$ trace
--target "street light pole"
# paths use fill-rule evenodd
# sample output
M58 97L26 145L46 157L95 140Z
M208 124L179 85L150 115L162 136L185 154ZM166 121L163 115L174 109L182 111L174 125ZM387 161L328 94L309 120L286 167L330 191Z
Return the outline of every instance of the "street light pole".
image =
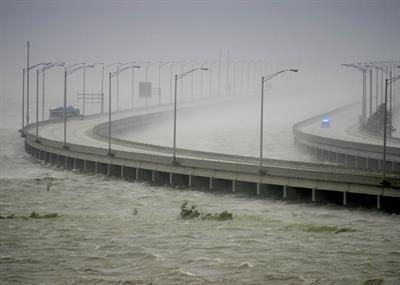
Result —
M67 68L65 68L64 73L64 111L64 144L64 148L68 148L66 141L66 137L67 121L67 114L66 110L67 102Z
M90 68L94 67L94 65L86 65L86 63L77 63L65 68L64 73L64 143L63 148L67 149L70 147L68 147L66 138L67 132L67 77L77 71L83 68L89 67Z
M112 94L111 89L112 91L111 81L112 77L116 76L118 80L118 74L122 72L131 68L140 68L140 66L136 65L128 65L127 67L125 63L123 68L119 68L120 66L121 65L118 66L117 71L116 71L113 73L109 72L109 103L108 122L108 154L109 156L113 156L114 155L112 151L111 144L112 135L111 126L112 121L111 120L111 105L112 101L111 100Z
M35 131L36 137L36 142L39 142L38 126L39 122L39 71L37 68L36 73L36 126L35 124L36 133Z
M363 82L362 91L362 120L363 124L365 123L366 119L366 71L369 66L370 68L370 64L365 67L361 66L358 64L342 64L342 66L351 67L356 69L362 72L363 77L362 78Z
M44 116L45 100L45 69L46 71L45 66L43 66L42 71L42 121L44 121Z
M105 66L104 68L104 63L102 63L102 69L101 86L101 114L105 113L104 112L104 70Z
M178 75L175 75L175 81L174 87L175 85L174 100L174 117L173 134L173 163L176 162L176 118L177 100L177 85Z
M86 64L84 64L83 69L83 94L82 103L83 101L82 116L86 115L85 114L85 102L86 104L85 100L86 92L85 94L86 88L85 90L86 76Z
M132 70L131 74L132 78L131 79L131 96L132 96L131 100L132 108L134 107L134 72L135 68L140 68L140 66L136 65L132 66L131 65Z
M265 174L265 170L263 168L263 122L264 102L264 83L280 74L288 71L293 72L298 72L298 69L286 69L266 76L262 76L261 85L261 98L260 127L260 151L259 166L259 170L260 174Z
M26 99L27 105L26 121L26 125L29 125L29 78L30 62L29 63L30 55L30 44L28 40L27 42L27 65L26 69L27 75L27 101Z
M175 75L175 84L174 103L174 115L173 134L173 154L172 163L177 164L176 155L176 123L177 103L177 83L178 79L182 79L185 76L195 71L199 70L204 71L209 69L207 68L196 68L185 72L180 73L182 74Z
M112 75L110 71L109 76L109 112L108 116L109 115L108 134L109 139L108 140L108 153L111 157L112 153L111 146L111 81Z
M43 65L43 67L41 71L39 73L41 72L42 74L42 121L44 121L45 103L45 74L46 70L47 70L55 66L64 66L65 64L65 62L55 62L57 63L52 63L47 65Z
M25 68L23 68L22 77L23 84L22 85L22 120L21 133L23 134L24 125L25 115Z

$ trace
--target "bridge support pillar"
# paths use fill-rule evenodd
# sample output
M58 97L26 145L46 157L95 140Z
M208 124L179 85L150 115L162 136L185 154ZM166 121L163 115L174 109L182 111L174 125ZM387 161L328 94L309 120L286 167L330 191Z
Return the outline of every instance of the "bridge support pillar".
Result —
M124 166L121 166L121 178L124 178Z
M135 179L135 180L139 180L139 168L136 168Z
M343 205L347 205L347 192L343 192Z
M213 177L210 177L209 182L209 189L212 190L213 188Z
M83 171L86 172L87 170L87 162L85 159L83 162ZM97 166L97 163L96 161L96 165ZM98 172L96 171L96 174ZM97 168L97 167L96 168L97 171Z
M188 187L192 187L192 175L189 175L188 178Z
M232 193L235 193L236 189L236 181L234 180L232 180Z
M172 185L173 185L173 174L171 171L169 178L169 184Z
M261 184L258 182L257 184L256 195L259 196L260 196L260 190Z
M58 168L60 166L59 162L60 162L59 156L57 153L56 158L56 167Z
M287 185L283 185L283 199L286 199L287 197Z
M312 191L312 202L316 202L316 188L313 188Z
M77 159L76 158L72 158L74 159L73 164L73 169L76 170L77 166Z
M380 209L381 207L381 195L377 195L377 209Z
M152 170L151 177L151 181L154 182L155 180L155 172L156 171Z
M107 176L110 176L111 172L110 167L111 169L111 164L107 164Z

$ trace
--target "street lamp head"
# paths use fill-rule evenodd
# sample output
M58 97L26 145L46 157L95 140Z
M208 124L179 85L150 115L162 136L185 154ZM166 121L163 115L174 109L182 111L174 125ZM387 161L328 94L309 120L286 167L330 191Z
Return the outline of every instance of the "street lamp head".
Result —
M298 72L300 70L296 69L290 69L290 71L294 72Z
M209 69L207 68L201 68L201 70L206 71Z

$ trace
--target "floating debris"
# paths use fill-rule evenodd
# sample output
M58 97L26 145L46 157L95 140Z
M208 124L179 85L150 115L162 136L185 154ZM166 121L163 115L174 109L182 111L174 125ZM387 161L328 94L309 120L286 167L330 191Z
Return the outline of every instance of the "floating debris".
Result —
M349 232L354 232L355 230L349 227L341 227L324 225L306 224L296 224L286 227L289 228L296 228L301 230L305 232L322 233L333 233L335 234Z
M42 219L55 218L59 217L58 213L53 213L42 215L41 215L38 213L34 211L33 211L29 217L35 219Z
M193 204L190 206L188 205L188 201L184 201L182 205L181 206L181 211L180 215L182 219L197 219L199 218L203 220L219 220L217 221L232 220L233 218L233 214L227 211L226 210L220 213L200 213L195 204Z

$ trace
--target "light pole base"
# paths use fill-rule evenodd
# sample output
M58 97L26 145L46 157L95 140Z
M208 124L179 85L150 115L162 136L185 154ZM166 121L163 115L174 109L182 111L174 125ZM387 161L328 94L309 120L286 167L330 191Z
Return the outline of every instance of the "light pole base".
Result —
M262 168L261 167L258 171L259 174L263 176L265 176L267 173L266 169Z
M180 162L175 159L177 158L173 158L172 163L174 165L180 165Z
M110 151L108 151L107 155L111 157L114 157L115 156L114 151L113 153L110 149Z
M69 150L69 146L66 144L64 144L62 148L68 150Z
M37 139L36 137L35 142L41 144L41 141L38 137Z
M385 188L391 188L391 182L388 180L385 179L381 181L380 184Z

